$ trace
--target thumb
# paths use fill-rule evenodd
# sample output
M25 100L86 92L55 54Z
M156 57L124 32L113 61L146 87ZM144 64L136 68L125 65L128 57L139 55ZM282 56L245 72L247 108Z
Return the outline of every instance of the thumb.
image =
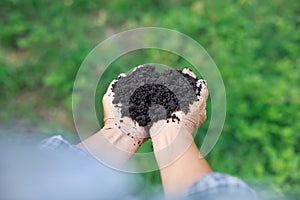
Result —
M120 74L119 76L110 83L107 90L102 99L103 108L104 112L104 122L108 119L113 119L114 117L113 111L113 107L112 103L114 94L113 89L114 85L118 82L119 79L126 76L125 74Z

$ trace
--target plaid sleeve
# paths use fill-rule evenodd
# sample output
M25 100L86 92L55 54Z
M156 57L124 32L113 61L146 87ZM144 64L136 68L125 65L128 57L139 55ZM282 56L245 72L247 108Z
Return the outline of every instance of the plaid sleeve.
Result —
M188 199L229 199L258 200L258 198L254 190L253 190L245 183L241 180L235 177L220 173L216 172L206 174L202 177L190 187L184 196Z
M58 151L62 153L73 153L87 156L87 154L82 150L75 146L71 144L60 135L56 135L46 139L42 140L38 146L40 149L52 151Z

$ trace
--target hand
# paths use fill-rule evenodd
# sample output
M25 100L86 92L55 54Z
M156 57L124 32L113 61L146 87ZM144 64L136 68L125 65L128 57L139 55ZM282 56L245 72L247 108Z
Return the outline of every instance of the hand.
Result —
M124 165L134 154L138 149L141 144L146 140L144 136L148 136L144 128L137 125L130 118L126 117L121 117L120 105L117 106L112 104L114 96L112 89L113 85L123 76L126 75L121 74L118 78L111 82L102 100L103 105L104 109L104 127L96 133L83 141L76 146L84 150L93 156L102 163L105 163L106 165L116 169L120 169L124 170Z
M124 74L120 74L117 79L111 82L104 96L102 101L104 109L104 130L115 130L110 133L106 135L110 141L114 142L118 142L118 148L125 149L128 151L135 152L142 143L148 139L148 135L143 127L140 126L130 118L125 116L126 117L121 116L121 104L115 105L112 104L114 96L114 92L112 90L114 84L121 78L127 76Z
M198 80L197 83L198 88L195 92L201 94L197 96L197 101L193 102L189 107L189 111L186 115L183 111L177 111L172 114L177 116L179 120L161 120L153 124L150 130L150 135L152 139L153 143L157 150L164 148L170 144L175 138L179 134L188 134L192 137L193 132L199 128L202 125L206 118L206 102L208 97L208 93L207 84L205 80ZM194 73L188 69L184 69L182 72L196 79L196 77Z
M186 113L179 111L172 113L180 120L161 120L153 124L150 130L154 152L160 170L161 178L166 196L172 199L176 198L189 188L194 183L198 180L205 174L211 172L209 165L201 155L194 141L193 132L201 126L206 118L206 101L208 97L208 91L206 81L202 80L198 80L197 83L198 88L196 89L195 94L201 94L197 96L197 100L190 105L188 113ZM182 72L196 79L195 74L185 68Z

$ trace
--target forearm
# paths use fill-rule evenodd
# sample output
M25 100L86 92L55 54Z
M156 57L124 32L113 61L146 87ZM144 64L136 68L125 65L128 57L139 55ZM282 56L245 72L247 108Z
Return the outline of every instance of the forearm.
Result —
M160 167L161 177L165 193L167 197L172 197L177 196L181 194L185 191L194 183L198 180L204 175L212 171L205 159L203 159L195 143L194 143L192 135L189 133L185 133L182 131L177 135L172 135L172 129L168 130L165 130L156 137L152 139L154 151L159 167Z

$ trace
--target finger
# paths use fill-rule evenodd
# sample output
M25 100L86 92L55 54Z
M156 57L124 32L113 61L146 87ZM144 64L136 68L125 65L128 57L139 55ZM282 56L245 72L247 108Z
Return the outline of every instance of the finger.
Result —
M112 93L112 92L114 86L118 81L119 80L123 77L127 76L125 75L127 74L122 73L118 75L116 79L115 79L110 83L106 92L107 93Z
M201 100L207 101L209 94L208 87L207 89L207 84L206 80L202 79L201 79L197 81L197 85L200 96L196 96L199 98L197 99L203 99Z
M135 67L132 72L134 72L138 69L143 67L143 65L138 65L140 66Z
M200 128L200 127L205 121L207 117L207 112L205 106L202 111L200 113L200 120L198 122L198 128Z
M197 79L195 73L194 75L193 71L188 68L184 68L182 71L183 74L186 74L194 78L195 79Z
M202 92L201 91L200 96L202 96L205 102L206 101L207 101L209 94L209 92L207 88L204 88Z
M104 122L105 122L109 119L113 119L114 117L112 101L113 101L113 90L114 84L116 84L119 79L126 76L125 74L120 74L119 76L110 83L107 90L102 99L102 103L104 110Z

